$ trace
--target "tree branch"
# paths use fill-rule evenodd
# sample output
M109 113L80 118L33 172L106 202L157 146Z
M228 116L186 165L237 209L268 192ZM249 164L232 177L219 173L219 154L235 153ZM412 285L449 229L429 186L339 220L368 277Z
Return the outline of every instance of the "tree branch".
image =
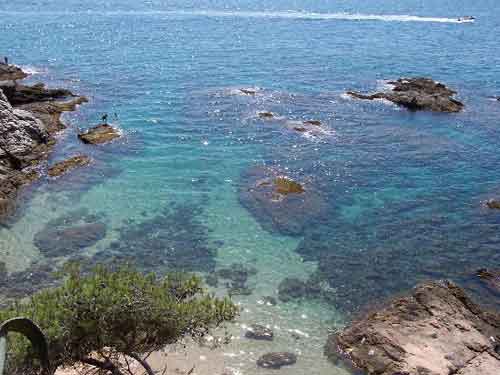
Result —
M112 362L108 360L104 362L105 361L100 361L93 358L87 357L81 359L81 362L98 368L103 370L108 371L113 375L123 375L123 374Z
M155 375L155 373L149 364L137 354L135 353L127 353L128 357L129 356L141 364L142 366L146 371L148 375Z

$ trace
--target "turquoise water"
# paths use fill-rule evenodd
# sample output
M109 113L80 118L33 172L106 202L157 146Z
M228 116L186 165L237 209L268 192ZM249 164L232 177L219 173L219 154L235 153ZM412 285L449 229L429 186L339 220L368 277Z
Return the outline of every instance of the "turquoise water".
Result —
M90 98L91 102L65 117L70 126L62 135L51 162L83 151L94 158L93 166L55 180L43 179L24 193L17 216L0 230L0 254L22 291L50 282L50 274L39 269L62 264L68 257L53 258L43 256L32 240L52 222L70 214L106 224L106 238L69 256L107 262L112 257L129 256L142 267L161 271L181 268L204 274L238 263L258 270L248 281L251 295L233 297L244 309L238 324L231 328L236 339L225 349L224 364L248 374L266 373L255 366L255 358L270 349L300 352L298 363L286 371L290 374L328 374L344 372L324 359L321 350L329 330L343 326L354 311L404 291L423 279L447 277L476 292L480 292L471 277L475 269L500 265L498 225L500 214L483 209L481 201L500 195L499 156L500 104L489 97L500 94L500 8L495 1L304 1L203 1L199 2L129 1L13 1L0 4L0 53L34 73L31 79L69 88ZM291 236L267 227L241 204L240 191L245 188L243 176L250 168L261 165L277 168L312 187L321 197L323 215L310 220L300 233ZM348 90L373 90L384 87L386 80L412 75L434 77L457 90L467 109L461 114L411 113L384 102L359 102L342 95ZM118 113L114 122L124 134L120 141L101 147L87 147L76 141L76 130L96 124L103 112ZM319 280L324 292L272 307L262 303L262 296L276 296L279 283L287 277ZM258 111L271 111L289 120L320 119L324 125L319 133L301 134L258 119ZM256 343L241 337L247 324L258 323L275 327L276 340L272 343ZM475 24L455 23L454 18L465 15L477 16ZM259 88L256 96L239 95L238 88ZM219 281L216 293L226 293L225 282Z

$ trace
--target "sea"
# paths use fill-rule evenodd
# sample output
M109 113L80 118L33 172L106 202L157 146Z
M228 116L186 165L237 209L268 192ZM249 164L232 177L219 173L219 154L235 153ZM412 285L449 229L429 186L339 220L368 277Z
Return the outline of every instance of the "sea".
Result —
M44 177L21 193L16 214L0 227L0 256L10 276L2 287L3 293L26 294L52 283L51 272L71 260L116 264L124 259L149 272L189 271L207 279L209 291L221 296L229 293L242 310L238 320L227 328L234 340L218 349L226 366L236 374L255 375L271 373L255 364L263 353L284 351L298 354L296 364L280 371L289 375L348 374L342 364L329 361L322 351L328 337L365 312L427 280L449 278L486 303L493 301L475 278L477 269L500 267L500 212L487 208L483 202L500 196L500 102L493 98L500 95L500 5L497 0L289 0L133 0L5 0L0 3L0 54L30 73L28 83L45 82L50 87L64 87L89 98L90 102L63 116L68 128L59 134L49 165L79 153L91 156L93 163L59 178ZM349 91L373 92L390 89L389 81L404 77L430 77L454 89L466 108L460 113L412 112L385 101L359 101L345 94ZM273 214L272 202L246 199L255 182L248 179L256 169L273 171L303 184L305 193L315 196L311 203ZM99 124L104 113L122 135L118 141L98 146L83 145L77 137L78 132ZM54 238L60 229L97 224L101 232L68 239ZM274 330L273 342L246 339L245 332L254 323ZM314 131L296 131L292 125L309 120L322 121ZM276 118L264 119L258 113L270 110ZM459 22L462 16L475 16L475 22ZM71 245L58 247L58 241L67 241Z

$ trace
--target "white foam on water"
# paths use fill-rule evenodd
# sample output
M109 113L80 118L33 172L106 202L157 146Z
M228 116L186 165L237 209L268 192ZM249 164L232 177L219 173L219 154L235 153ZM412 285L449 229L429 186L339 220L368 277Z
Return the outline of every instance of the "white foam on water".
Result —
M47 69L45 68L40 68L30 65L21 65L20 68L26 73L30 75L44 74L47 73Z

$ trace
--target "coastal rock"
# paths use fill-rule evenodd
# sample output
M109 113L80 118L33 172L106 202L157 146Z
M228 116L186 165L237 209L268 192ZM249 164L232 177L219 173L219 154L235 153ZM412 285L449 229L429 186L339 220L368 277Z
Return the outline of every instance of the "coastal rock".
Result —
M322 197L312 188L296 181L278 170L264 167L254 167L243 174L239 194L240 203L251 212L263 228L271 232L276 231L290 235L300 235L306 226L321 216L325 207L325 203Z
M247 88L243 88L238 90L243 94L253 96L257 93L257 90L255 89Z
M263 119L272 119L276 117L274 113L267 111L262 111L257 113L260 118Z
M277 299L275 297L269 296L266 296L262 297L262 302L266 305L270 306L274 306L277 305Z
M245 337L250 339L272 341L274 337L274 334L272 330L264 326L257 324L252 324L248 329L245 334Z
M303 121L303 124L307 125L320 126L322 125L322 122L318 120L305 120L307 121Z
M402 78L388 83L393 85L392 91L388 92L380 92L368 95L355 92L348 92L347 94L355 98L368 100L381 99L385 99L413 111L422 110L427 110L439 112L458 112L462 110L465 105L452 97L457 93L444 85L427 78Z
M37 118L41 120L49 134L53 134L66 128L66 127L61 120L61 114L64 112L68 112L75 111L78 105L88 102L87 97L78 97L67 101L52 101L36 102L17 106L16 108L25 110L31 113Z
M84 224L62 228L58 227L55 228L47 227L42 231L36 234L34 238L34 244L40 251L44 255L48 257L57 257L70 255L80 250L93 245L106 236L106 226L102 223L92 223L90 224Z
M0 89L0 159L4 159L9 161L15 169L20 169L23 165L23 160L30 155L37 146L47 143L49 139L49 135L44 128L42 123L29 112L13 108Z
M58 88L54 89L46 88L42 82L31 86L18 84L16 83L8 82L0 85L0 86L11 105L16 106L33 103L58 100L75 96L72 92L66 89L60 89Z
M495 293L500 293L500 269L493 270L487 269L481 269L476 272L476 274L479 278L489 289Z
M107 124L100 124L88 130L87 132L78 134L78 138L83 142L87 144L101 144L109 142L115 139L120 137L119 133L116 129L111 126Z
M272 352L262 355L257 361L257 365L264 368L273 369L279 369L284 366L294 365L297 361L297 357L295 354L287 352Z
M490 199L485 203L488 208L493 209L500 209L500 200L494 199Z
M57 177L62 175L75 168L88 165L91 160L88 156L82 155L77 155L61 162L59 162L50 167L47 174L51 177Z
M409 296L396 299L385 308L356 321L340 333L330 336L324 352L333 360L337 361L345 355L354 366L364 370L368 374L386 375L403 374L411 375L415 374L442 375L456 374L465 375L496 375L500 366L500 356L497 351L500 338L500 314L486 312L472 302L462 289L448 281L423 283L413 290Z
M0 82L3 81L8 81L21 80L27 77L28 75L20 68L14 65L4 64L5 63L0 63Z

